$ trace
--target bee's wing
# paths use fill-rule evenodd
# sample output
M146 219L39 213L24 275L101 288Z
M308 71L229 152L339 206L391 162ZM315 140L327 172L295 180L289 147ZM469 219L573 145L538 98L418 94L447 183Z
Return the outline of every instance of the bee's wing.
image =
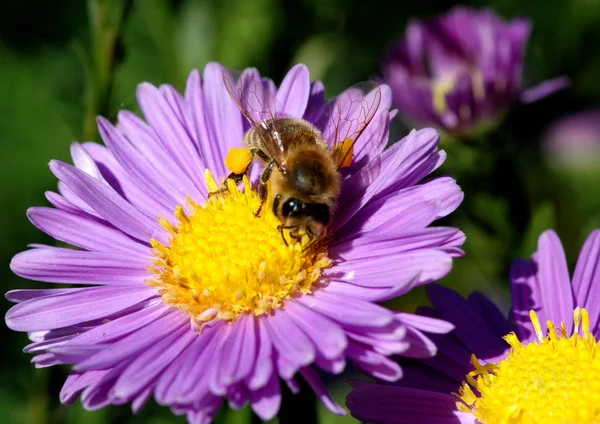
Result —
M317 124L321 128L324 138L333 142L332 147L339 168L348 166L353 154L354 145L374 117L379 108L382 96L379 84L373 81L359 83L349 88L327 103L321 113Z
M223 79L226 90L239 109L256 131L260 138L260 149L267 155L275 161L278 166L285 162L285 152L280 133L277 128L277 119L281 117L281 108L277 101L275 88L270 80L262 79L255 69L248 69L241 73L230 69L224 69L223 74Z

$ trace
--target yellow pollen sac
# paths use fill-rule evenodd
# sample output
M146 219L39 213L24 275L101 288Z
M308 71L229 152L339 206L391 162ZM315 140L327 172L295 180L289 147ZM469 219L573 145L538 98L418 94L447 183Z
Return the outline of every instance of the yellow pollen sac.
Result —
M352 163L353 155L354 151L353 146L354 148L353 139L347 138L340 143L335 147L335 151L338 161L338 166L341 168L349 167Z
M524 346L513 332L504 337L511 348L506 358L498 363L482 365L473 354L471 359L475 369L467 375L457 395L460 400L457 404L458 410L473 414L478 421L485 424L600 424L600 344L590 332L588 312L584 309L576 308L574 312L574 332L569 336L564 322L558 330L550 320L547 324L548 332L544 337L536 312L531 311L530 316L537 339Z
M249 148L231 148L228 153L225 160L225 164L228 169L234 173L239 174L243 174L248 168L251 163L253 158L253 154Z
M214 319L233 321L241 314L250 313L257 315L265 314L282 306L287 299L297 295L309 293L320 280L322 269L331 266L325 241L317 243L308 249L302 249L308 241L306 236L300 241L286 236L287 246L279 229L280 221L269 211L258 218L254 215L260 204L259 196L251 187L248 179L244 177L244 191L240 191L233 181L226 180L227 189L220 191L211 176L207 172L207 184L213 193L205 204L199 205L188 198L185 207L180 205L175 209L179 224L173 225L164 218L159 218L159 223L171 233L169 246L152 239L154 263L147 269L154 275L147 283L158 288L164 304L176 307L189 314L198 325Z

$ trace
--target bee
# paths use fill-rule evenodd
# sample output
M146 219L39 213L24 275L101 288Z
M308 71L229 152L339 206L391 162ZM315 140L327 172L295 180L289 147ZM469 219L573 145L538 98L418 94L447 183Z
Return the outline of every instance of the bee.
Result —
M248 172L253 162L259 162L262 167L258 190L261 203L254 215L259 216L269 199L273 214L282 222L278 227L287 246L284 230L288 230L290 237L300 241L303 233L313 240L306 249L323 237L332 219L342 184L342 169L351 165L355 143L376 114L381 100L381 88L375 83L368 82L355 85L315 112L314 125L306 120L284 115L274 93L270 86L250 71L242 74L235 82L229 70L223 72L224 85L229 95L250 124L250 128L245 134L243 141L245 147L231 149L225 162L232 173L227 177L239 183Z

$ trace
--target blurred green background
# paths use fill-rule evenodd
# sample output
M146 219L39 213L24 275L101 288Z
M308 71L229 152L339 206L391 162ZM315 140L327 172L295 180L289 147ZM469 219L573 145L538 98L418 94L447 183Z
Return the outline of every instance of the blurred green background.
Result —
M278 82L292 63L303 62L309 66L313 78L325 81L328 97L359 81L368 79L380 71L380 59L387 46L402 35L406 22L412 17L424 18L445 12L455 3L441 0L423 0L416 2L363 2L356 0L207 0L81 1L3 0L0 4L0 134L1 180L0 270L4 291L16 288L35 288L42 284L19 279L8 270L11 257L31 243L53 243L25 219L28 206L47 204L43 192L56 189L56 182L46 165L53 158L67 160L71 141L98 140L94 117L100 114L113 119L120 108L136 110L135 89L138 82L170 83L182 90L189 71L215 59L232 68L255 66ZM450 158L441 170L456 175L467 196L464 205L443 223L461 227L467 234L466 257L457 261L453 272L443 282L465 294L477 288L507 307L508 266L515 257L533 253L539 233L550 226L558 230L572 265L588 230L600 226L600 159L581 167L576 163L558 166L546 160L540 144L545 128L559 117L600 104L600 0L498 0L462 2L475 7L491 7L504 17L524 16L532 19L534 29L527 53L525 80L530 85L557 75L569 75L572 87L536 104L512 108L503 126L478 143L444 140ZM21 424L185 423L185 419L151 403L137 417L132 416L126 405L87 413L79 405L59 406L58 393L67 373L67 368L35 370L21 350L28 342L24 334L13 333L3 326L0 368L0 414L3 422ZM423 290L418 290L391 306L409 311L424 301ZM236 413L222 412L219 422L246 422L250 415L248 409ZM336 418L320 411L325 417L322 422L352 422L351 418ZM394 127L395 141L407 130L399 121ZM343 383L335 390L342 401L345 389ZM5 300L2 308L5 312L11 305Z

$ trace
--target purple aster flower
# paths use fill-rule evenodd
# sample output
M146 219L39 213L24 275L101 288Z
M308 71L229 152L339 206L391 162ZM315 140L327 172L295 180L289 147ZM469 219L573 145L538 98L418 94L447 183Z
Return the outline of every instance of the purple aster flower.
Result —
M433 423L438 424L465 423L540 423L553 424L598 422L600 415L598 399L600 376L600 293L600 229L591 233L582 247L571 282L564 252L560 240L554 231L548 230L540 236L537 251L530 261L515 260L511 272L512 306L508 320L490 300L476 292L466 300L453 291L438 285L428 286L428 295L435 308L423 308L418 312L423 316L447 320L456 328L449 334L431 336L439 351L435 357L416 361L404 367L404 378L395 384L380 384L363 381L353 381L355 389L348 395L347 405L355 417L371 423Z
M510 22L504 21L491 10L480 11L457 6L446 14L425 22L414 20L408 24L405 37L388 51L383 62L383 79L392 89L394 104L407 119L421 125L431 125L455 134L471 134L478 128L493 124L504 110L522 95L524 101L532 102L566 86L569 81L564 77L547 81L528 91L522 92L521 80L524 53L532 25L524 19L516 19Z
M382 85L378 110L355 145L352 165L342 173L342 190L328 239L307 250L294 241L284 243L274 214L253 215L260 201L255 191L256 169L241 189L228 181L229 192L208 197L228 174L224 161L229 150L241 145L248 124L223 86L223 67L210 63L202 75L192 71L183 96L170 86L140 85L137 95L145 120L125 110L119 113L116 127L101 117L97 122L106 147L95 143L72 144L73 165L53 160L49 166L59 180L58 193L46 193L52 207L34 207L27 212L32 223L43 231L77 249L37 245L13 258L11 269L22 277L51 283L76 284L81 287L10 291L6 298L17 303L5 317L12 330L27 332L33 343L25 348L38 368L68 363L74 366L59 396L67 404L80 397L85 408L94 409L110 404L130 403L135 413L152 397L178 414L186 414L190 423L210 422L225 398L234 409L248 403L262 419L269 420L279 411L282 382L295 392L300 375L335 414L345 411L330 398L316 370L339 374L349 359L368 374L391 382L401 377L401 368L388 356L430 357L436 348L425 334L449 331L449 324L435 319L393 312L375 304L447 275L464 239L462 231L428 225L455 210L464 196L452 177L441 177L420 182L444 162L445 152L437 150L438 135L433 129L414 131L385 151L392 112L390 89ZM241 76L274 95L286 116L324 123L324 86L319 82L311 82L307 68L299 64L288 73L279 87L249 68ZM337 97L340 115L351 117L361 113L352 100L357 93L351 89Z

